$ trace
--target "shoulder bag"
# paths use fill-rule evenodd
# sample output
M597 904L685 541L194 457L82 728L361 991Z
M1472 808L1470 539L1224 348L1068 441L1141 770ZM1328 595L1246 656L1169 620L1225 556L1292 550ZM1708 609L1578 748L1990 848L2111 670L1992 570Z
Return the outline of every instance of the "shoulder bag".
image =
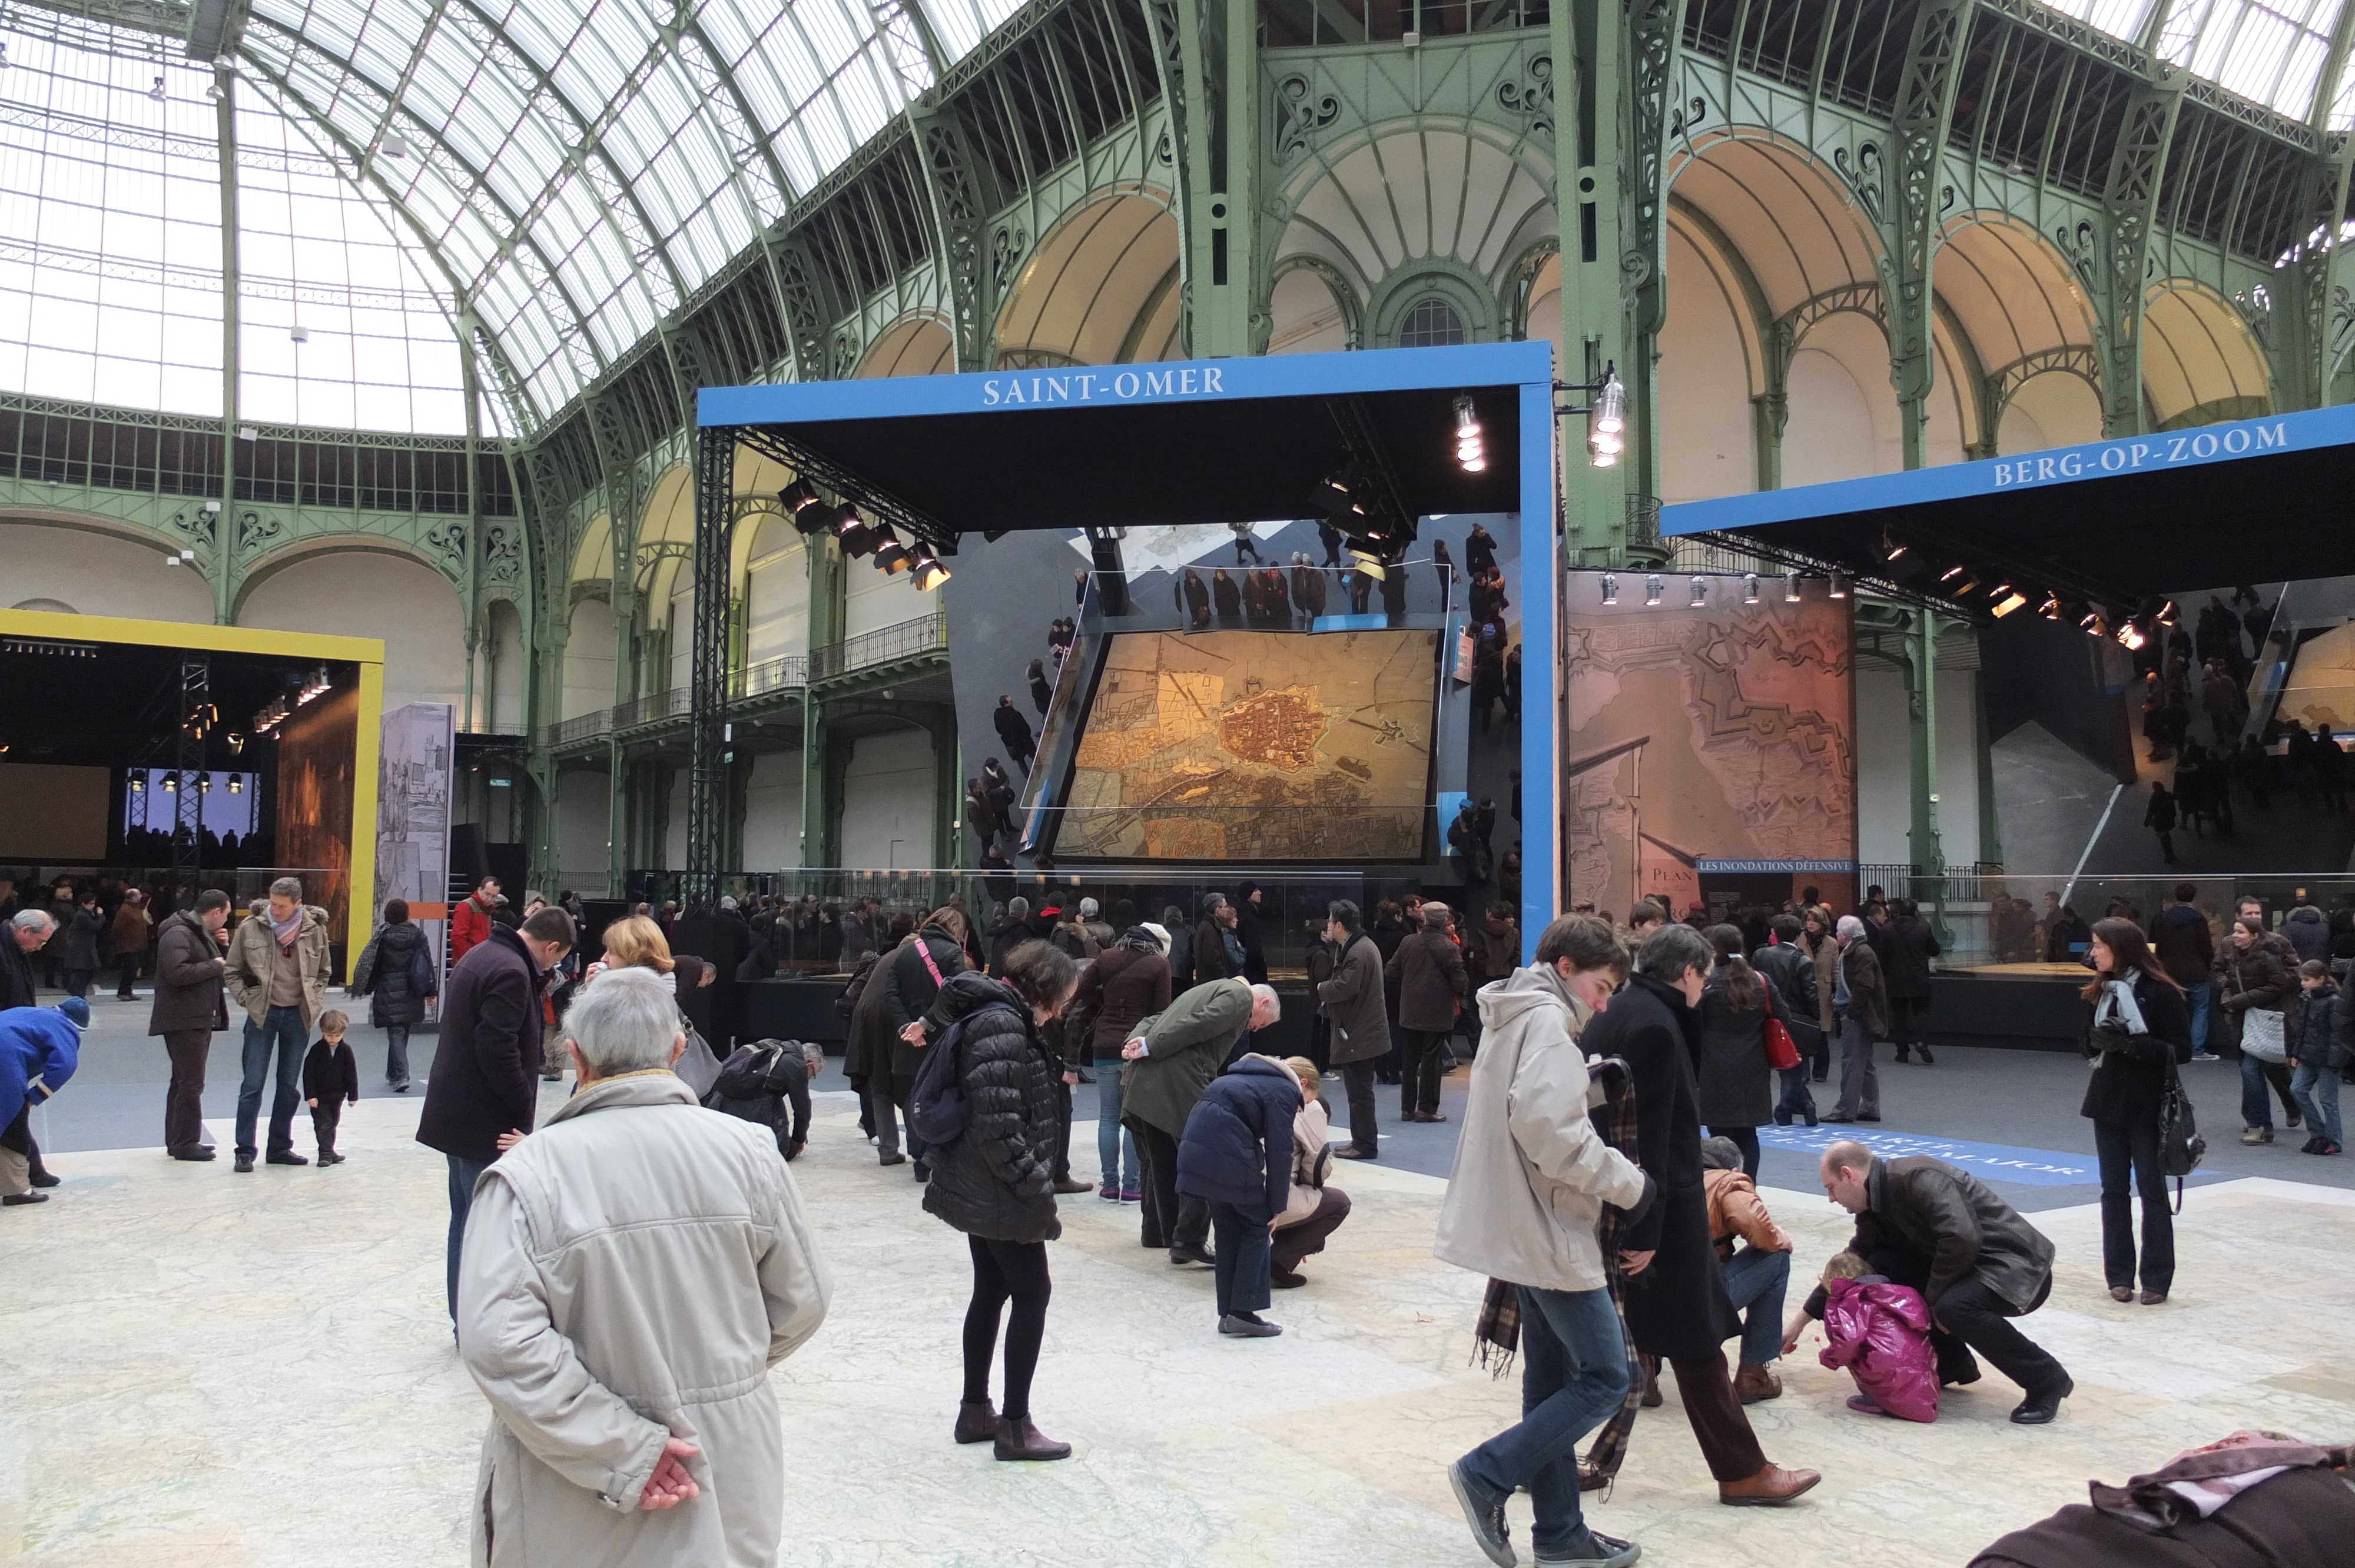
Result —
M1774 985L1768 977L1761 975L1758 981L1766 1015L1764 1027L1768 1065L1775 1070L1788 1070L1798 1066L1802 1059L1791 1033L1776 1012L1774 1001Z
M2267 1063L2283 1063L2286 1058L2284 1013L2277 1010L2250 1008L2243 1015L2240 1045L2243 1054Z
M2204 1157L2206 1144L2198 1132L2192 1106L2182 1087L2171 1048L2168 1054L2168 1082L2160 1100L2158 1111L2158 1140L2162 1174L2176 1178L2177 1191L2174 1213L2181 1212L2183 1179L2199 1167Z

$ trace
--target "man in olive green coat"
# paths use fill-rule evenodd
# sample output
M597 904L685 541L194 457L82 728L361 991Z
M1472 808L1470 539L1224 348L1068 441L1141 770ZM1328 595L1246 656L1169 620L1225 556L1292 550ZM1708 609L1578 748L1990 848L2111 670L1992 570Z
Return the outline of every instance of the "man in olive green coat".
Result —
M1198 985L1177 997L1161 1013L1144 1019L1124 1046L1123 1122L1134 1135L1144 1170L1142 1243L1149 1248L1167 1245L1173 1265L1212 1262L1205 1243L1210 1224L1207 1202L1181 1197L1177 1191L1178 1141L1196 1102L1245 1033L1267 1028L1281 1013L1273 988L1230 977Z

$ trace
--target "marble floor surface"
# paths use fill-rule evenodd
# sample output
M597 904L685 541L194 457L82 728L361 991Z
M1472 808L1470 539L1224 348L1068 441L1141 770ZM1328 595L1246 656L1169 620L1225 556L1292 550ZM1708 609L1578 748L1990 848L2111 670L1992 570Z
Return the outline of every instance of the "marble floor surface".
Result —
M816 1568L988 1564L1382 1568L1480 1563L1446 1487L1444 1463L1516 1416L1519 1392L1469 1364L1479 1281L1430 1257L1442 1181L1371 1165L1341 1168L1357 1207L1301 1290L1277 1295L1281 1340L1235 1342L1214 1335L1210 1277L1138 1246L1135 1209L1071 1197L1034 1407L1044 1428L1078 1446L1066 1464L1010 1466L949 1441L967 1267L962 1239L921 1211L906 1168L877 1169L844 1097L829 1097L797 1176L834 1266L837 1295L824 1330L775 1373L790 1456L784 1563ZM58 1154L55 1202L0 1214L0 1561L30 1568L431 1568L464 1562L464 1516L485 1409L454 1359L442 1308L443 1163L410 1140L418 1101L378 1097L352 1111L343 1142L350 1162L330 1170L174 1164L153 1149ZM1750 1410L1770 1457L1827 1472L1815 1494L1782 1512L1720 1508L1669 1382L1668 1407L1644 1414L1617 1489L1591 1516L1664 1565L1961 1564L1998 1534L2236 1427L2262 1425L2316 1440L2355 1440L2355 1361L2339 1325L2354 1278L2355 1192L2253 1177L2190 1193L2175 1300L2159 1309L2113 1304L2101 1288L2096 1213L2075 1207L2034 1215L2062 1250L2053 1299L2028 1326L2072 1368L2079 1391L2053 1427L2014 1429L2003 1418L2018 1395L1993 1372L1927 1427L1859 1416L1842 1407L1849 1385L1806 1351L1784 1362L1785 1395ZM1810 1278L1846 1233L1820 1193L1768 1192Z

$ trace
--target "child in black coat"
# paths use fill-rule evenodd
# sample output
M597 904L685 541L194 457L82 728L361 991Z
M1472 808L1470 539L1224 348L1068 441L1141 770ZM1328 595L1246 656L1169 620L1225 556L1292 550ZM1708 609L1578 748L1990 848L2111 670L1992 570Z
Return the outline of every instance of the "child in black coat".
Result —
M318 1147L317 1164L322 1167L342 1162L346 1159L333 1148L341 1109L346 1101L357 1104L358 1075L354 1053L344 1038L348 1026L347 1015L332 1009L321 1014L318 1021L322 1036L307 1052L303 1067L303 1093L313 1118Z

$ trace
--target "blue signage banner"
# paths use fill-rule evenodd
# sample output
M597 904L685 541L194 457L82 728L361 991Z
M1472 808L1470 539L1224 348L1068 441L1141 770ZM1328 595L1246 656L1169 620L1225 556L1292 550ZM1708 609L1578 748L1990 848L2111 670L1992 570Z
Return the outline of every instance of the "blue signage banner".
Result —
M1662 534L1678 536L1946 501L1996 496L2030 489L2355 444L2355 404L2204 426L2196 429L2123 438L2040 452L1670 505L1661 512Z

